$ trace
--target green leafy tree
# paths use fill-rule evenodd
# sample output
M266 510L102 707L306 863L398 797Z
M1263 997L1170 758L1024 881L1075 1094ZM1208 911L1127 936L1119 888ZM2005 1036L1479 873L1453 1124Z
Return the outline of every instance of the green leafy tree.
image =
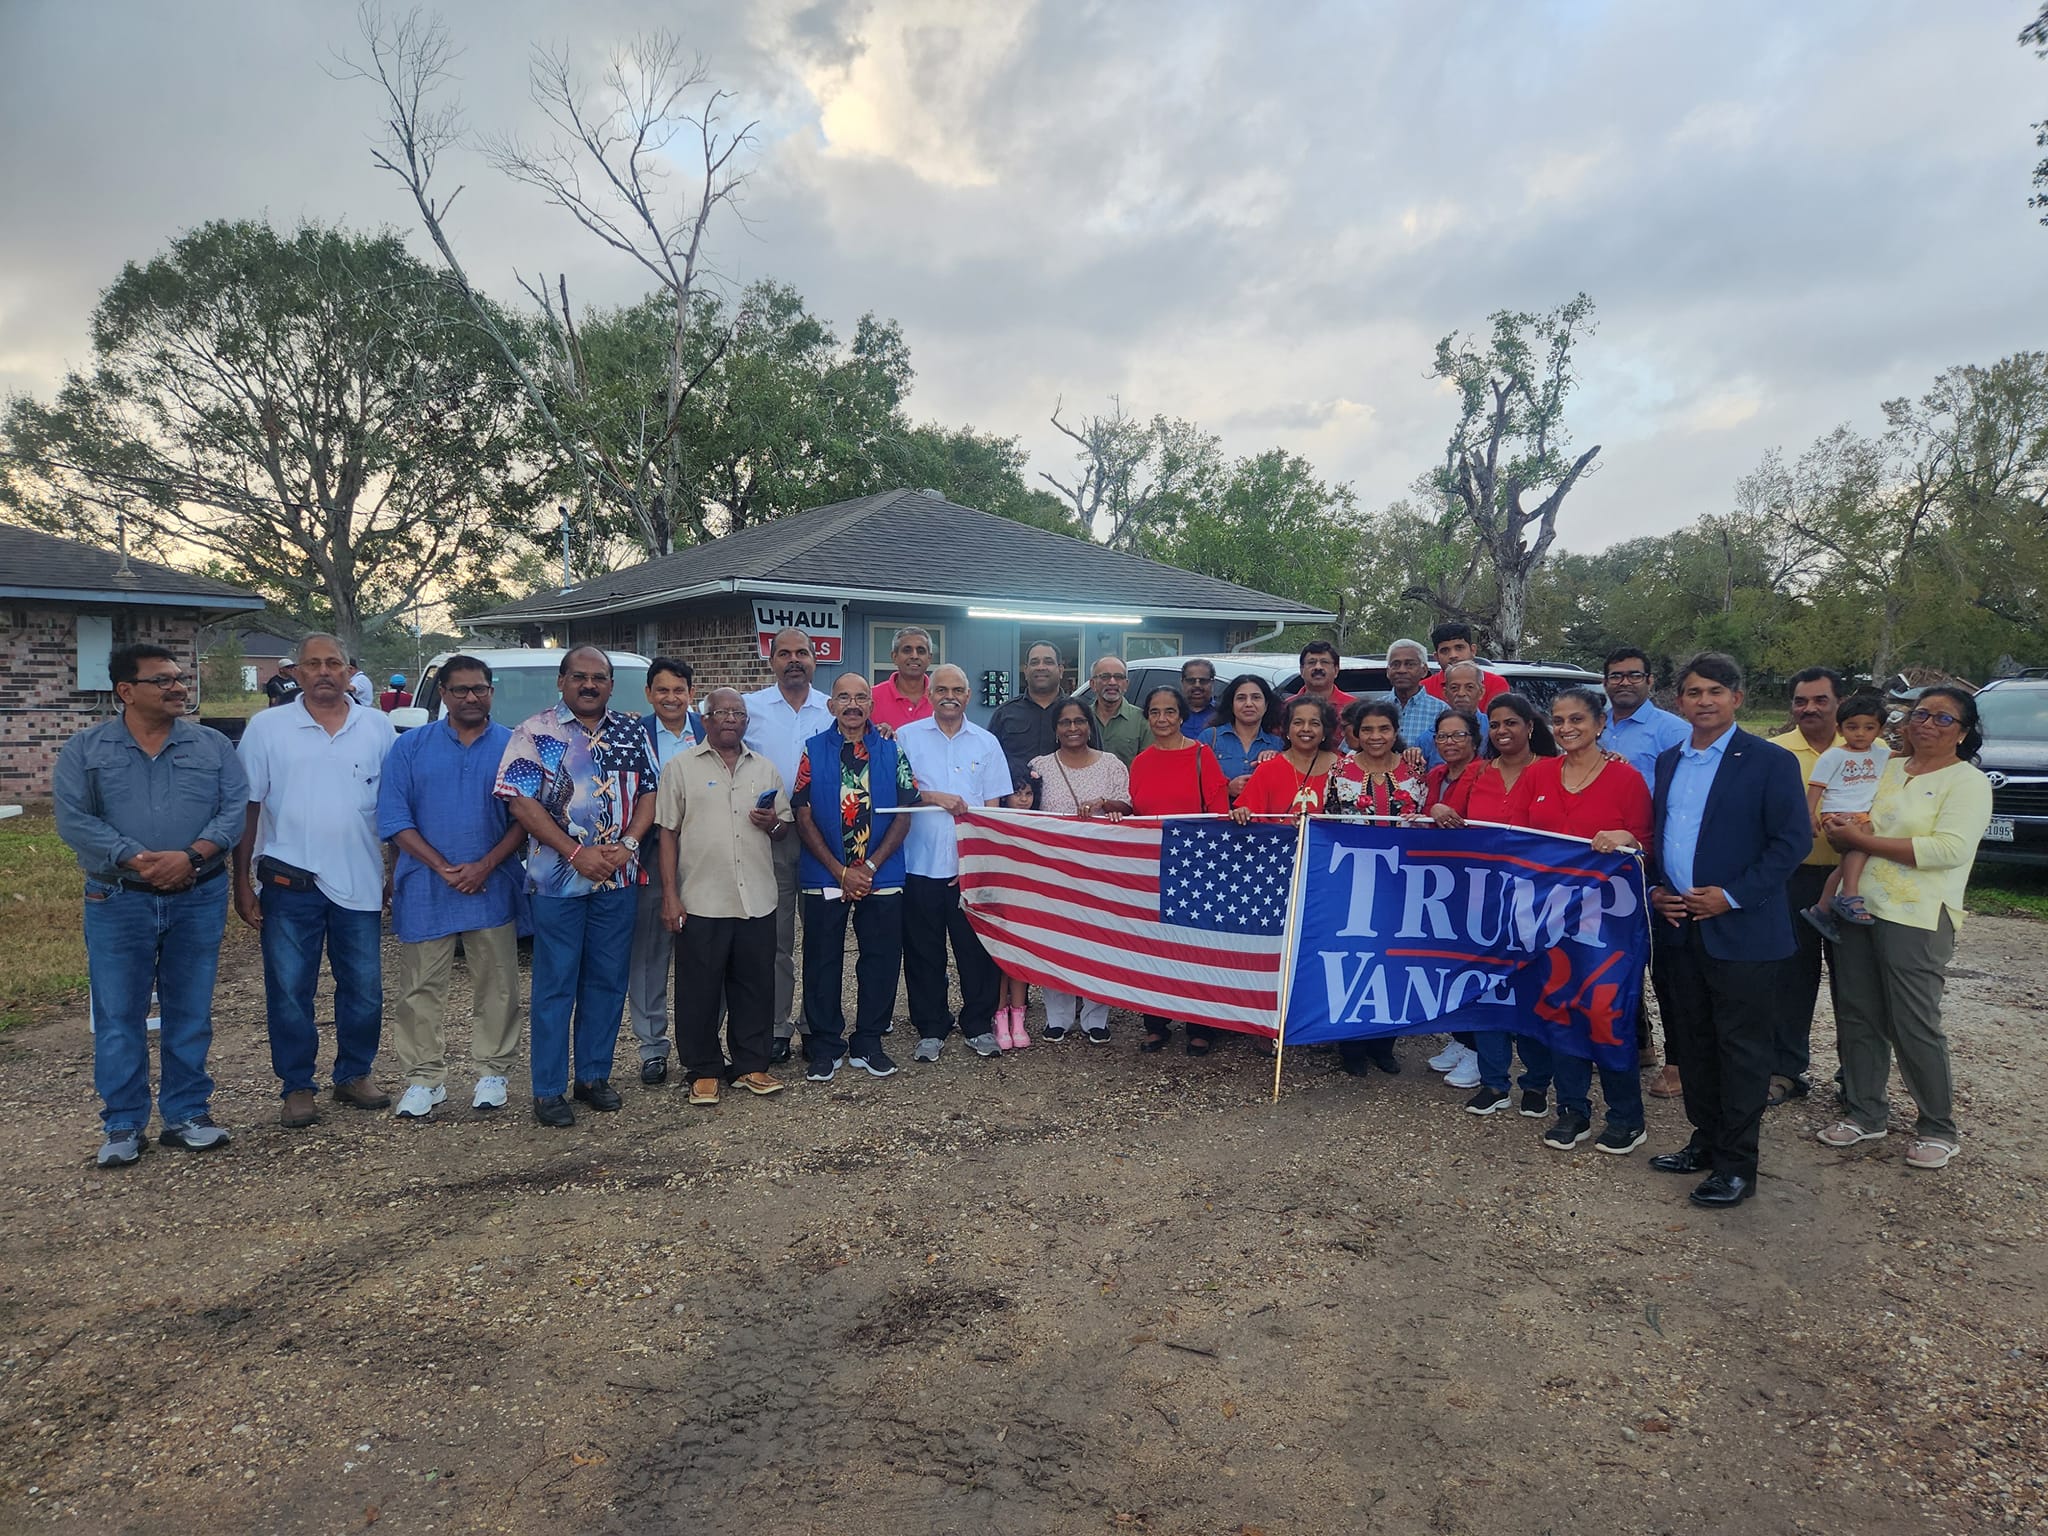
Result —
M1080 475L1066 482L1047 471L1040 476L1072 506L1076 520L1097 540L1112 547L1148 552L1171 540L1185 512L1218 495L1226 469L1219 440L1184 420L1155 416L1148 422L1127 414L1119 398L1112 397L1110 412L1065 422L1057 404L1050 424L1075 443Z
M102 297L92 319L93 368L68 374L52 401L12 398L0 427L0 507L47 530L109 541L117 518L163 555L221 561L292 614L326 623L351 647L473 562L490 562L522 528L538 493L517 383L471 311L391 234L359 235L310 223L282 233L261 222L212 222L179 237L155 260L127 266Z
M1600 451L1598 445L1572 456L1564 420L1565 402L1576 382L1572 355L1579 340L1592 329L1593 302L1582 293L1545 316L1503 310L1494 314L1488 340L1449 334L1438 343L1431 373L1455 386L1461 407L1436 478L1436 488L1453 509L1444 527L1447 545L1460 535L1468 541L1475 577L1482 566L1492 585L1483 607L1437 603L1440 614L1479 623L1493 636L1497 655L1518 656L1526 627L1530 584L1556 538L1556 521L1564 500Z
M952 429L931 423L902 430L883 450L882 484L935 489L954 502L1075 537L1089 536L1066 504L1049 492L1031 488L1023 477L1027 456L1016 438L979 433L971 427Z

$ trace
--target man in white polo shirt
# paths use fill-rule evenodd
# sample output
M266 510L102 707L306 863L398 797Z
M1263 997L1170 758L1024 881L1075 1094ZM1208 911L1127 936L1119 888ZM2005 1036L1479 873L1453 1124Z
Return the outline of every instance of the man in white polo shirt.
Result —
M961 980L962 1006L956 1024L969 1045L981 1057L997 1055L1002 1042L994 1031L1000 972L969 924L960 902L959 860L954 817L967 809L999 805L1014 787L1000 742L989 732L965 717L970 688L966 673L959 666L944 664L931 671L928 687L933 717L909 723L898 730L895 742L909 761L922 803L953 813L947 817L926 812L909 816L903 924L904 972L912 1024L920 1036L913 1058L920 1062L937 1062L944 1040L957 1020L948 1007L947 958L948 939Z
M261 934L270 1053L282 1090L281 1126L300 1130L317 1122L315 996L323 947L335 980L336 1040L332 1090L338 1102L375 1111L391 1103L370 1077L381 1036L381 917L386 892L386 863L376 821L382 764L397 735L387 714L351 700L349 659L335 636L315 632L299 642L297 670L302 692L294 701L250 718L239 751L249 783L249 803L234 862L235 904L241 919Z
M772 762L785 786L793 786L806 745L812 737L835 726L828 695L813 686L816 663L810 639L802 629L789 628L774 636L769 661L776 682L743 697L748 711L744 746ZM800 846L798 838L787 836L774 843L777 888L775 972L773 994L774 1043L770 1064L788 1061L792 1055L793 1011L796 995L795 937L799 894L797 868Z

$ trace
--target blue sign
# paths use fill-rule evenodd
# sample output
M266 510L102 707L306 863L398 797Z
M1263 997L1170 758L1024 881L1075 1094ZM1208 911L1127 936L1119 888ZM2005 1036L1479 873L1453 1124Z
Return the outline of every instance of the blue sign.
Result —
M1417 828L1312 819L1309 823L1284 1042L1295 1045L1448 1030L1509 1030L1541 1036L1554 1048L1613 1069L1635 1070L1636 1019L1650 942L1645 884L1640 859L1632 854L1601 854L1574 840L1503 828Z

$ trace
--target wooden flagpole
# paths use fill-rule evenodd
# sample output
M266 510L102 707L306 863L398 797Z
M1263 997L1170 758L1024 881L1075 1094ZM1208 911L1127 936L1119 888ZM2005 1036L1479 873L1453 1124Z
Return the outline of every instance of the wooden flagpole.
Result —
M1284 1034L1300 926L1300 896L1305 870L1309 823L1309 816L1303 815L1299 820L1295 867L1291 878L1287 912L1287 925L1283 942L1281 975L1279 980L1272 1101L1276 1105L1280 1095L1282 1065L1284 1058Z

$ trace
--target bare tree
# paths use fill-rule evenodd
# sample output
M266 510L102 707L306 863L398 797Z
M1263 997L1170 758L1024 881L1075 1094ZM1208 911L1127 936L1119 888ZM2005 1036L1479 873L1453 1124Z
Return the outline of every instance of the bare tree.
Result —
M1498 655L1516 657L1526 628L1530 582L1554 542L1560 505L1600 452L1598 444L1571 458L1563 418L1564 403L1576 380L1571 368L1573 346L1591 327L1592 301L1583 293L1545 317L1503 310L1492 317L1493 332L1487 345L1453 334L1438 342L1432 374L1457 386L1462 408L1436 478L1438 493L1450 497L1495 587L1486 612L1455 615L1439 601L1440 612L1477 620L1493 634ZM1476 567L1461 578L1461 590L1477 575ZM1417 589L1417 596L1439 602L1428 589ZM1532 506L1524 498L1541 495Z
M679 527L706 538L701 501L690 485L680 439L688 397L723 354L746 316L736 313L706 339L701 322L717 308L702 304L712 283L704 250L706 233L721 210L734 210L746 177L736 162L753 141L753 123L727 133L720 116L729 94L707 86L708 71L665 31L638 39L614 53L594 92L576 77L565 54L534 50L530 92L557 135L542 147L502 134L485 140L486 155L500 172L540 192L606 245L652 275L670 312L668 357L655 407L626 416L592 407L590 373L578 339L565 278L520 282L542 311L551 340L545 379L502 329L492 333L516 368L549 436L574 467L583 499L599 499L617 510L649 555L673 551ZM414 11L391 22L372 4L358 15L368 59L342 62L347 75L374 82L383 92L385 140L374 161L405 184L454 282L475 308L483 307L448 238L447 216L462 188L439 197L433 185L440 155L464 137L460 105L444 99L455 49L444 24ZM686 194L672 196L665 161L672 148L687 142L701 166Z
M1077 427L1061 420L1061 403L1057 403L1050 424L1075 443L1082 474L1070 484L1045 471L1040 476L1070 502L1081 524L1100 542L1124 550L1149 545L1176 523L1184 506L1214 491L1224 471L1219 441L1185 421L1156 416L1148 423L1126 414L1119 397L1112 397L1110 414L1083 417Z

